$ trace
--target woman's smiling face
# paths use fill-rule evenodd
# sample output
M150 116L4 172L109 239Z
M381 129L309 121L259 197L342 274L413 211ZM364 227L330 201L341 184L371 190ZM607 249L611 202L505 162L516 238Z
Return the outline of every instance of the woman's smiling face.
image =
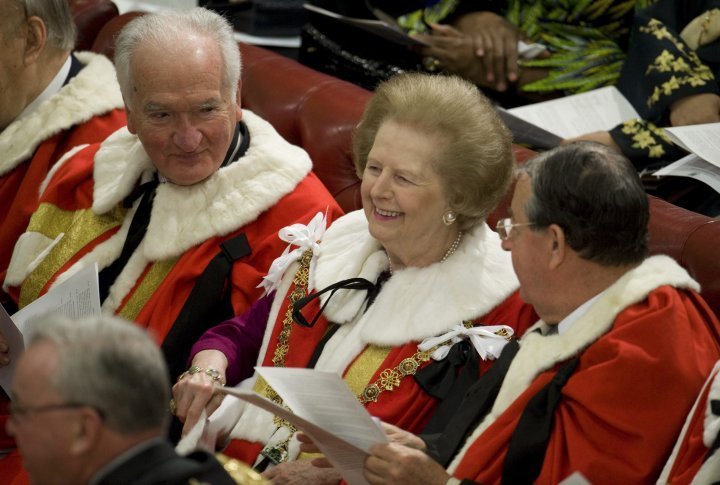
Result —
M425 132L390 119L382 124L377 133L364 170L361 191L363 206L371 235L381 243L393 262L406 266L424 266L439 261L457 234L456 226L445 226L442 221L442 215L450 209L441 176L436 172L434 166L442 152L446 142L437 135Z

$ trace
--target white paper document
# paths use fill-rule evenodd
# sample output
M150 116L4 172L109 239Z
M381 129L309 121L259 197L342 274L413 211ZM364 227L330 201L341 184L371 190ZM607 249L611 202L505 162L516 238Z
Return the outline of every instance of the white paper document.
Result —
M683 176L693 178L702 182L710 186L720 194L720 167L705 160L694 154L689 155L654 172L654 176Z
M681 126L665 128L665 131L673 142L678 145L708 162L720 168L720 123L710 123L706 124Z
M17 359L24 349L24 329L28 322L52 314L58 314L71 319L76 319L100 314L99 288L98 281L98 268L96 263L83 269L62 283L53 288L45 294L14 314L9 320L3 319L4 315L0 314L0 330L9 341L11 364L0 368L0 385L9 395L12 387L12 379L14 375Z
M336 374L301 368L289 368L257 367L257 371L282 398L285 404L293 410L293 413L252 392L223 388L222 391L259 406L268 411L289 421L309 436L348 483L352 485L358 485L367 483L363 476L363 465L369 449L373 444L389 442L381 429L355 397L340 376Z
M628 100L613 85L587 92L568 96L552 100L519 107L507 111L520 118L543 128L565 139L570 138L597 131L608 131L624 121L640 117Z

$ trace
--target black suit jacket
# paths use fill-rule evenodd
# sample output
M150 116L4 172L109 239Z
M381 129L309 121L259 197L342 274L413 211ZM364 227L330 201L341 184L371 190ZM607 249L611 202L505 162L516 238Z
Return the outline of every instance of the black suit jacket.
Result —
M187 484L191 480L204 484L218 485L235 484L234 480L227 474L223 467L211 454L201 451L196 452L184 457L177 454L170 443L163 441L158 441L140 453L129 458L100 479L97 485L158 485Z

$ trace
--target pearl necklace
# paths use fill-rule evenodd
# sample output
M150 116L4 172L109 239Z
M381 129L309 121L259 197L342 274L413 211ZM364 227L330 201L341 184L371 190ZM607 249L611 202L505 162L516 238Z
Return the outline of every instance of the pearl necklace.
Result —
M457 249L462 239L463 234L460 230L457 236L449 248L443 256L440 261L441 263L446 261ZM386 254L388 261L388 269L391 275L393 271L392 265L389 254Z
M457 236L453 242L450 247L441 259L440 262L443 262L447 260L457 249L458 248L461 241L463 234L462 230L461 232L460 230Z

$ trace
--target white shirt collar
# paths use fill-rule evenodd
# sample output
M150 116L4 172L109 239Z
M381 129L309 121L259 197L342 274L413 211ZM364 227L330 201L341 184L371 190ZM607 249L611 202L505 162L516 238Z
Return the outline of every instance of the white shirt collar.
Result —
M565 332L581 318L587 312L594 302L600 298L606 290L604 290L588 300L578 307L557 324L557 333L561 334ZM547 334L547 330L543 333ZM548 328L552 326L548 326Z
M71 68L72 60L72 55L69 55L61 68L45 89L41 92L39 96L28 105L25 108L16 119L20 119L30 114L46 101L58 93L63 86Z

